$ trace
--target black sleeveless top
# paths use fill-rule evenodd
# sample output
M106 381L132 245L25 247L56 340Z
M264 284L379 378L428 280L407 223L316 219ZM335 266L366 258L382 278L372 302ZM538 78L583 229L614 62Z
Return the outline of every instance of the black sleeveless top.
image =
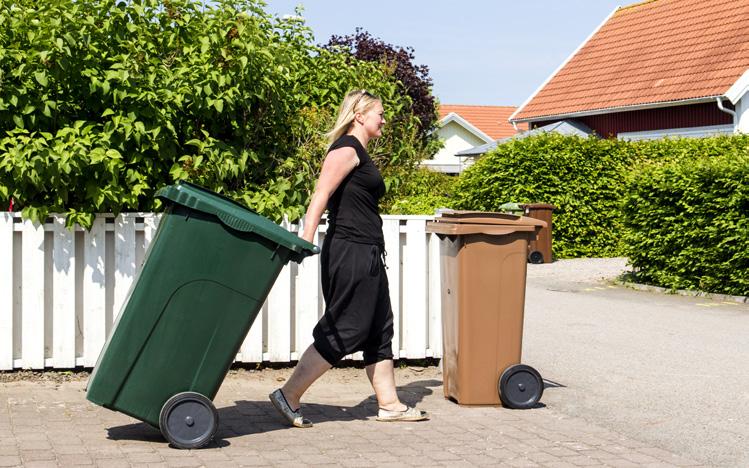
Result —
M358 243L384 245L384 241L382 229L382 220L379 215L378 205L379 199L385 194L385 186L382 176L365 149L357 138L352 135L344 135L334 142L329 148L329 152L342 147L350 147L354 148L359 159L359 164L344 179L329 199L327 207L328 211L328 236L339 238Z

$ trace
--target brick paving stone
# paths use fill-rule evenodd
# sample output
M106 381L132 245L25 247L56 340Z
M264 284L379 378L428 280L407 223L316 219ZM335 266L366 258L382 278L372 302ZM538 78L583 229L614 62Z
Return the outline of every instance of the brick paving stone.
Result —
M550 468L576 468L576 465L573 464L565 461L554 461L556 462L552 462L544 464L543 466Z
M20 455L23 461L26 462L44 460L53 460L56 458L56 454L49 450L23 450L22 448Z
M517 458L515 459L508 460L502 464L509 466L516 467L540 467L543 466L530 460L521 458Z
M53 444L52 451L59 455L67 454L71 454L86 453L87 451L84 445L79 445L65 444L61 445Z
M94 461L97 468L130 468L132 465L128 460L124 459L103 459Z
M94 463L93 459L89 456L85 454L65 454L57 456L57 459L60 464L64 466L79 465L93 465Z
M551 455L559 457L573 456L578 454L576 452L567 448L559 446L555 446L553 447L548 447L543 449L543 451Z
M25 462L24 461L23 468L57 468L63 466L53 460L39 460L35 461Z
M472 455L464 455L464 459L469 463L480 466L484 465L488 465L493 466L497 464L497 460L484 454L474 454Z
M46 450L51 450L52 446L49 441L45 440L35 440L19 441L18 444L19 449L23 451Z
M21 464L21 460L20 456L15 455L9 456L4 455L0 456L0 467L7 467L16 466Z
M614 468L625 468L637 467L642 466L631 461L621 458L614 459L608 460L607 459L606 464Z
M525 456L532 461L542 464L559 460L559 458L545 452L539 451L540 452L530 453Z
M272 466L271 462L261 457L253 457L237 456L233 456L232 460L240 466L258 466L256 467L265 466Z
M161 462L164 460L162 456L156 453L140 452L126 454L125 458L129 461L133 463L156 463Z
M173 458L166 458L165 461L168 467L182 468L191 467L199 467L203 464L201 461L191 457L177 457Z
M654 463L660 462L660 460L652 456L640 453L630 453L622 454L622 458L639 464Z
M600 461L591 457L583 455L578 455L576 456L568 457L564 457L564 461L571 463L577 466L595 466L600 465Z

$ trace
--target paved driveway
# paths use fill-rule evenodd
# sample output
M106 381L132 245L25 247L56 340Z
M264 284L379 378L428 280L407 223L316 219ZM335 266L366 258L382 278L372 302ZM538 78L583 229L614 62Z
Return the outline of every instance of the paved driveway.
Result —
M543 376L564 386L547 390L544 400L555 412L585 420L708 464L749 467L749 304L640 291L595 281L615 276L624 266L624 259L561 261L548 265L530 265L526 304L524 360L539 369Z

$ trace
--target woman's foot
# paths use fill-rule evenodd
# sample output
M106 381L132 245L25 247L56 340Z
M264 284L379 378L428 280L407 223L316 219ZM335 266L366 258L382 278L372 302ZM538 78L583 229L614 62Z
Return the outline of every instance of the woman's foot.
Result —
M402 410L390 410L382 408L379 408L376 420L385 422L408 421L421 421L429 419L429 414L425 411L419 410L414 407L403 405L406 408Z
M275 408L292 426L302 428L308 428L313 426L313 424L301 415L300 408L293 410L280 388L269 394L269 398Z

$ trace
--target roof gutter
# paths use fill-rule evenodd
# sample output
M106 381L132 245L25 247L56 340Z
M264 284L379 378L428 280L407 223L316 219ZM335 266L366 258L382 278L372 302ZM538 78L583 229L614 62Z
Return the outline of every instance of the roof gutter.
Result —
M706 97L695 98L673 101L665 101L634 105L610 107L587 111L582 111L559 114L542 115L525 118L515 119L514 122L531 122L536 121L559 120L571 118L604 114L609 114L615 112L622 112L633 111L675 106L713 102L716 98L720 98L724 96L708 96Z
M736 125L737 115L735 111L728 109L724 107L722 101L722 96L721 98L720 96L715 98L717 103L717 106L719 110L732 116L733 125L734 129L734 132L736 132Z

